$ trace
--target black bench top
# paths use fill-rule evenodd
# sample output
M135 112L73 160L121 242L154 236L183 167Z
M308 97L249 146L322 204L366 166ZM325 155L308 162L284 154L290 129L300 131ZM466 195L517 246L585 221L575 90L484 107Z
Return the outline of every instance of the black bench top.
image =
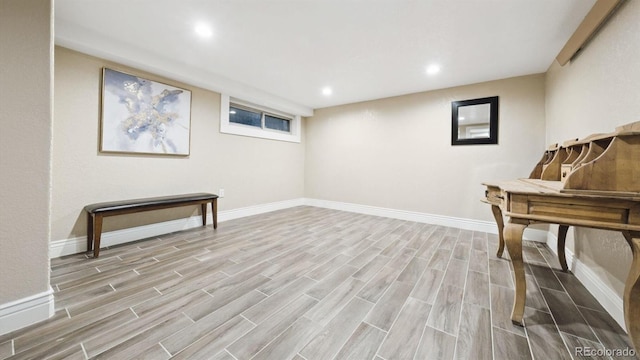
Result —
M190 194L145 198L98 203L88 205L83 208L90 213L106 212L125 209L150 207L160 205L178 204L184 202L206 200L212 200L218 198L218 195L207 193L194 193Z

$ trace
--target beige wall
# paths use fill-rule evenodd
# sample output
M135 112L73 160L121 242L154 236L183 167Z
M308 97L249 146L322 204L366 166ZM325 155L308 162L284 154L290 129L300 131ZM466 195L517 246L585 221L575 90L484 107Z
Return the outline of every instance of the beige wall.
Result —
M220 94L177 82L60 47L55 48L55 95L53 147L53 188L51 222L53 241L85 236L86 232L86 219L82 209L86 204L103 201L194 192L217 192L221 188L225 188L225 198L219 200L219 211L241 208L248 206L301 198L304 190L304 143L293 143L223 134L219 133L220 105ZM191 155L187 157L147 156L102 154L98 152L99 134L101 70L103 66L192 90L191 133ZM131 216L105 219L105 231L198 214L196 207L137 214Z
M539 74L471 85L316 110L315 115L307 120L306 135L307 139L305 179L305 197L478 220L494 221L487 205L480 202L484 194L483 181L526 177L543 152L545 131L544 110L544 74ZM451 101L499 95L499 145L451 146Z
M640 1L626 1L602 30L571 63L561 67L556 61L549 69L546 76L546 116L547 122L546 137L547 143L562 142L567 139L586 136L592 133L612 132L616 126L640 120L640 67L638 62L640 58ZM575 252L579 260L590 267L606 283L621 296L631 260L631 252L623 237L617 233L578 228L574 235L580 240L574 244L572 235L568 239L569 249Z
M49 264L48 251L49 229L51 133L52 121L51 113L52 57L51 0L0 0L0 126L0 224L0 305L49 291Z

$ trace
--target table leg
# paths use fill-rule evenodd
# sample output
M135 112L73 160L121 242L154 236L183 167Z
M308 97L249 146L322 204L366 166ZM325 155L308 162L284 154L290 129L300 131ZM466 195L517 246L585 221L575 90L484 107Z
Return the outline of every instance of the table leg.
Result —
M492 205L491 208L493 214L498 228L499 245L497 253L497 257L501 258L504 250L505 244L504 236L503 234L504 224L501 209L497 205Z
M622 231L631 248L633 259L625 287L624 298L624 308L625 322L628 334L637 352L640 351L640 232L634 232Z
M515 289L514 303L511 317L512 323L522 326L522 320L524 312L526 297L526 284L523 259L522 254L522 236L527 224L513 223L511 219L506 226L504 232L505 241L512 263L514 275Z
M206 226L206 222L207 210L208 203L204 202L206 203L201 204L202 223L203 226Z
M566 261L565 248L565 244L567 233L569 227L565 225L559 225L558 236L557 248L558 254L558 259L563 272L568 272L568 267Z

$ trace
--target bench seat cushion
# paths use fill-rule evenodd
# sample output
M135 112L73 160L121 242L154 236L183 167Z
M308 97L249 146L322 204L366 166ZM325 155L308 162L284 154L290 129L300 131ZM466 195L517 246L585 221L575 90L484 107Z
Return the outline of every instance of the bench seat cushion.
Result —
M88 212L93 214L98 213L129 209L151 207L162 205L176 204L184 202L218 199L217 195L209 193L193 193L190 194L167 196L135 199L98 203L87 205L84 209Z

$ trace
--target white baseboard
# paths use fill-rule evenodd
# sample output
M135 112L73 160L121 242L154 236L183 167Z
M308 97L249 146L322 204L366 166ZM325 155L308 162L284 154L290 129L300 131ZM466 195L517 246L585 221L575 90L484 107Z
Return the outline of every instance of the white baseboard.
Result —
M574 256L573 252L568 249L565 249L567 264L568 267L576 277L617 322L622 328L626 330L624 318L624 301L619 295L604 283L596 273ZM552 232L548 232L547 239L547 244L552 251L557 255L557 238Z
M497 225L493 222L453 217L380 207L307 198L289 200L223 211L218 212L218 222L221 222L298 206L306 205L378 216L445 226L497 234ZM187 218L174 220L107 232L103 233L101 237L101 247L107 247L142 239L201 226L201 217L198 215ZM87 248L86 236L50 241L50 258L85 252ZM544 242L547 240L547 231L532 229L526 229L523 237L528 240ZM209 211L207 223L212 224L212 215Z
M218 221L226 221L270 212L305 205L304 199L302 198L295 199L277 202L258 205L223 211L218 213Z
M55 312L53 291L50 287L48 291L37 294L21 299L0 305L0 335L2 335L50 318Z
M332 209L397 219L438 225L488 233L497 234L498 230L495 222L445 216L418 212L379 207L349 203L306 198L304 202L305 205ZM526 229L523 238L527 240L542 242L547 242L547 231L535 229Z
M200 214L191 217L146 225L106 232L101 235L101 247L107 247L169 233L202 226ZM258 205L218 212L218 222L222 222L235 219L303 205L303 198ZM87 251L87 240L86 236L50 241L49 254L50 258L53 258ZM212 224L212 215L210 210L207 215L207 223Z

